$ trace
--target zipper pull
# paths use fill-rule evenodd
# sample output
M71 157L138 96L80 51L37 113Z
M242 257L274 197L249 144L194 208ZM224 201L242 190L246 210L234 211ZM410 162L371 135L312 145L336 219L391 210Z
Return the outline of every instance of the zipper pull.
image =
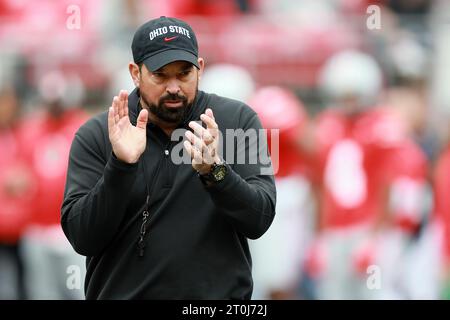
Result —
M146 206L142 214L142 222L141 227L139 233L138 247L139 249L139 257L143 257L144 253L145 243L146 227L147 221L149 214L149 206L150 194L147 194L146 199Z
M141 228L139 231L139 239L138 244L139 252L139 256L142 257L144 256L145 240L145 235L147 231L146 228L148 213L146 209L142 214L142 221Z
M150 213L146 210L144 210L143 213L143 217L141 226L140 231L140 235L138 243L139 252L139 256L142 257L144 254L145 243L146 227L147 221L149 214ZM147 202L149 198L150 197L147 197Z
M138 243L139 253L139 257L143 257L144 255L144 251L145 245L144 241L142 237L141 236Z
M140 250L140 256L142 257L144 253L145 243L144 239L146 234L146 226L148 214L149 213L145 210L143 214L143 219L140 231L140 237L138 245Z

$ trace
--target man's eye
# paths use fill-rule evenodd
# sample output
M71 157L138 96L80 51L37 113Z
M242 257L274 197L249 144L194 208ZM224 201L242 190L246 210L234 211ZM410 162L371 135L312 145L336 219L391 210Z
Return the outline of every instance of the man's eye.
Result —
M189 69L190 70L186 70L182 72L181 73L182 76L188 76L186 75L190 74L191 70Z
M164 74L160 73L153 73L154 76L158 78L160 78L164 77Z

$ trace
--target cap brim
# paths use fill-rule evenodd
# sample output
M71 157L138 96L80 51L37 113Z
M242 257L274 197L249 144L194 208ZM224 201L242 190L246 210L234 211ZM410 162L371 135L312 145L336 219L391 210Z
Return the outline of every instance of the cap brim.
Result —
M176 49L178 50L169 50L161 52L145 59L144 63L150 71L155 71L168 64L175 61L186 61L191 63L199 68L198 62L198 58L193 54L187 51Z

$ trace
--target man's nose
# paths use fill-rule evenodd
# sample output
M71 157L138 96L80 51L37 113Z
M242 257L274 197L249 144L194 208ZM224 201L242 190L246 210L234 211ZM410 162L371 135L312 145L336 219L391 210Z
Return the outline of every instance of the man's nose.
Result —
M166 89L167 92L171 94L175 94L179 93L180 89L179 82L177 79L170 79L167 84Z

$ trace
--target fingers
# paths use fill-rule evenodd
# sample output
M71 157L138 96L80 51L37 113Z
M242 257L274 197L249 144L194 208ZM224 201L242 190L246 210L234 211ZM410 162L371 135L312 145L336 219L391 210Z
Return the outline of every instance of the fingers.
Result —
M114 96L111 107L110 108L108 112L108 124L110 128L111 128L120 121L121 118L129 116L128 115L128 94L126 90L121 90L119 94L119 96Z
M204 153L208 150L207 146L202 139L195 135L191 132L190 131L186 131L185 134L186 137L191 144L198 150L202 153Z
M116 123L122 118L126 116L128 116L128 94L126 90L121 90L118 96L115 96L113 99L112 106L114 110L114 118Z
M146 127L148 120L148 112L146 109L142 109L139 114L138 117L136 125L137 127L142 129L146 129Z
M125 116L128 115L128 94L126 90L121 90L118 97L119 101L118 108L119 117L120 119Z
M189 124L189 126L199 138L200 136L201 138L206 144L207 145L211 144L214 140L214 136L210 133L210 131L204 128L200 125L197 123L193 121L192 120Z
M190 156L192 160L192 164L197 165L198 165L203 163L203 159L202 155L190 142L186 140L183 144L186 150Z
M206 115L214 120L215 120L212 109L208 108L207 108L205 113Z
M111 106L108 111L108 127L110 133L115 125L114 112L114 108Z
M119 93L118 98L118 112L120 120L122 118L124 113L123 110L124 97L123 96L123 92L122 89Z
M216 123L211 109L208 108L205 113L200 116L200 119L206 124L208 129L218 129L218 127L217 123Z
M212 165L215 161L217 143L212 143L218 141L219 137L218 125L215 120L212 110L209 108L199 117L206 125L206 129L198 123L193 121L189 122L189 126L194 132L186 131L185 135L187 139L184 143L184 147L191 157L193 165L201 165L205 164Z
M126 116L127 118L128 114L128 93L129 92L125 91L126 96L125 97L124 112L124 116Z
M108 134L110 139L115 136L117 135L118 126L117 125L115 112L113 106L110 106L108 112Z
M205 113L200 116L200 118L206 125L209 132L213 137L214 139L218 138L218 126L215 120L212 110L208 108Z
M191 158L196 161L194 164L204 164L202 163L210 164L214 163L215 150L209 148L202 139L195 135L190 131L186 131L185 135L187 139L184 144L188 143L192 148L192 150L196 152L190 152Z
M116 95L113 99L112 104L114 120L115 123L119 122L120 118L119 113L119 104L120 102L118 97Z

